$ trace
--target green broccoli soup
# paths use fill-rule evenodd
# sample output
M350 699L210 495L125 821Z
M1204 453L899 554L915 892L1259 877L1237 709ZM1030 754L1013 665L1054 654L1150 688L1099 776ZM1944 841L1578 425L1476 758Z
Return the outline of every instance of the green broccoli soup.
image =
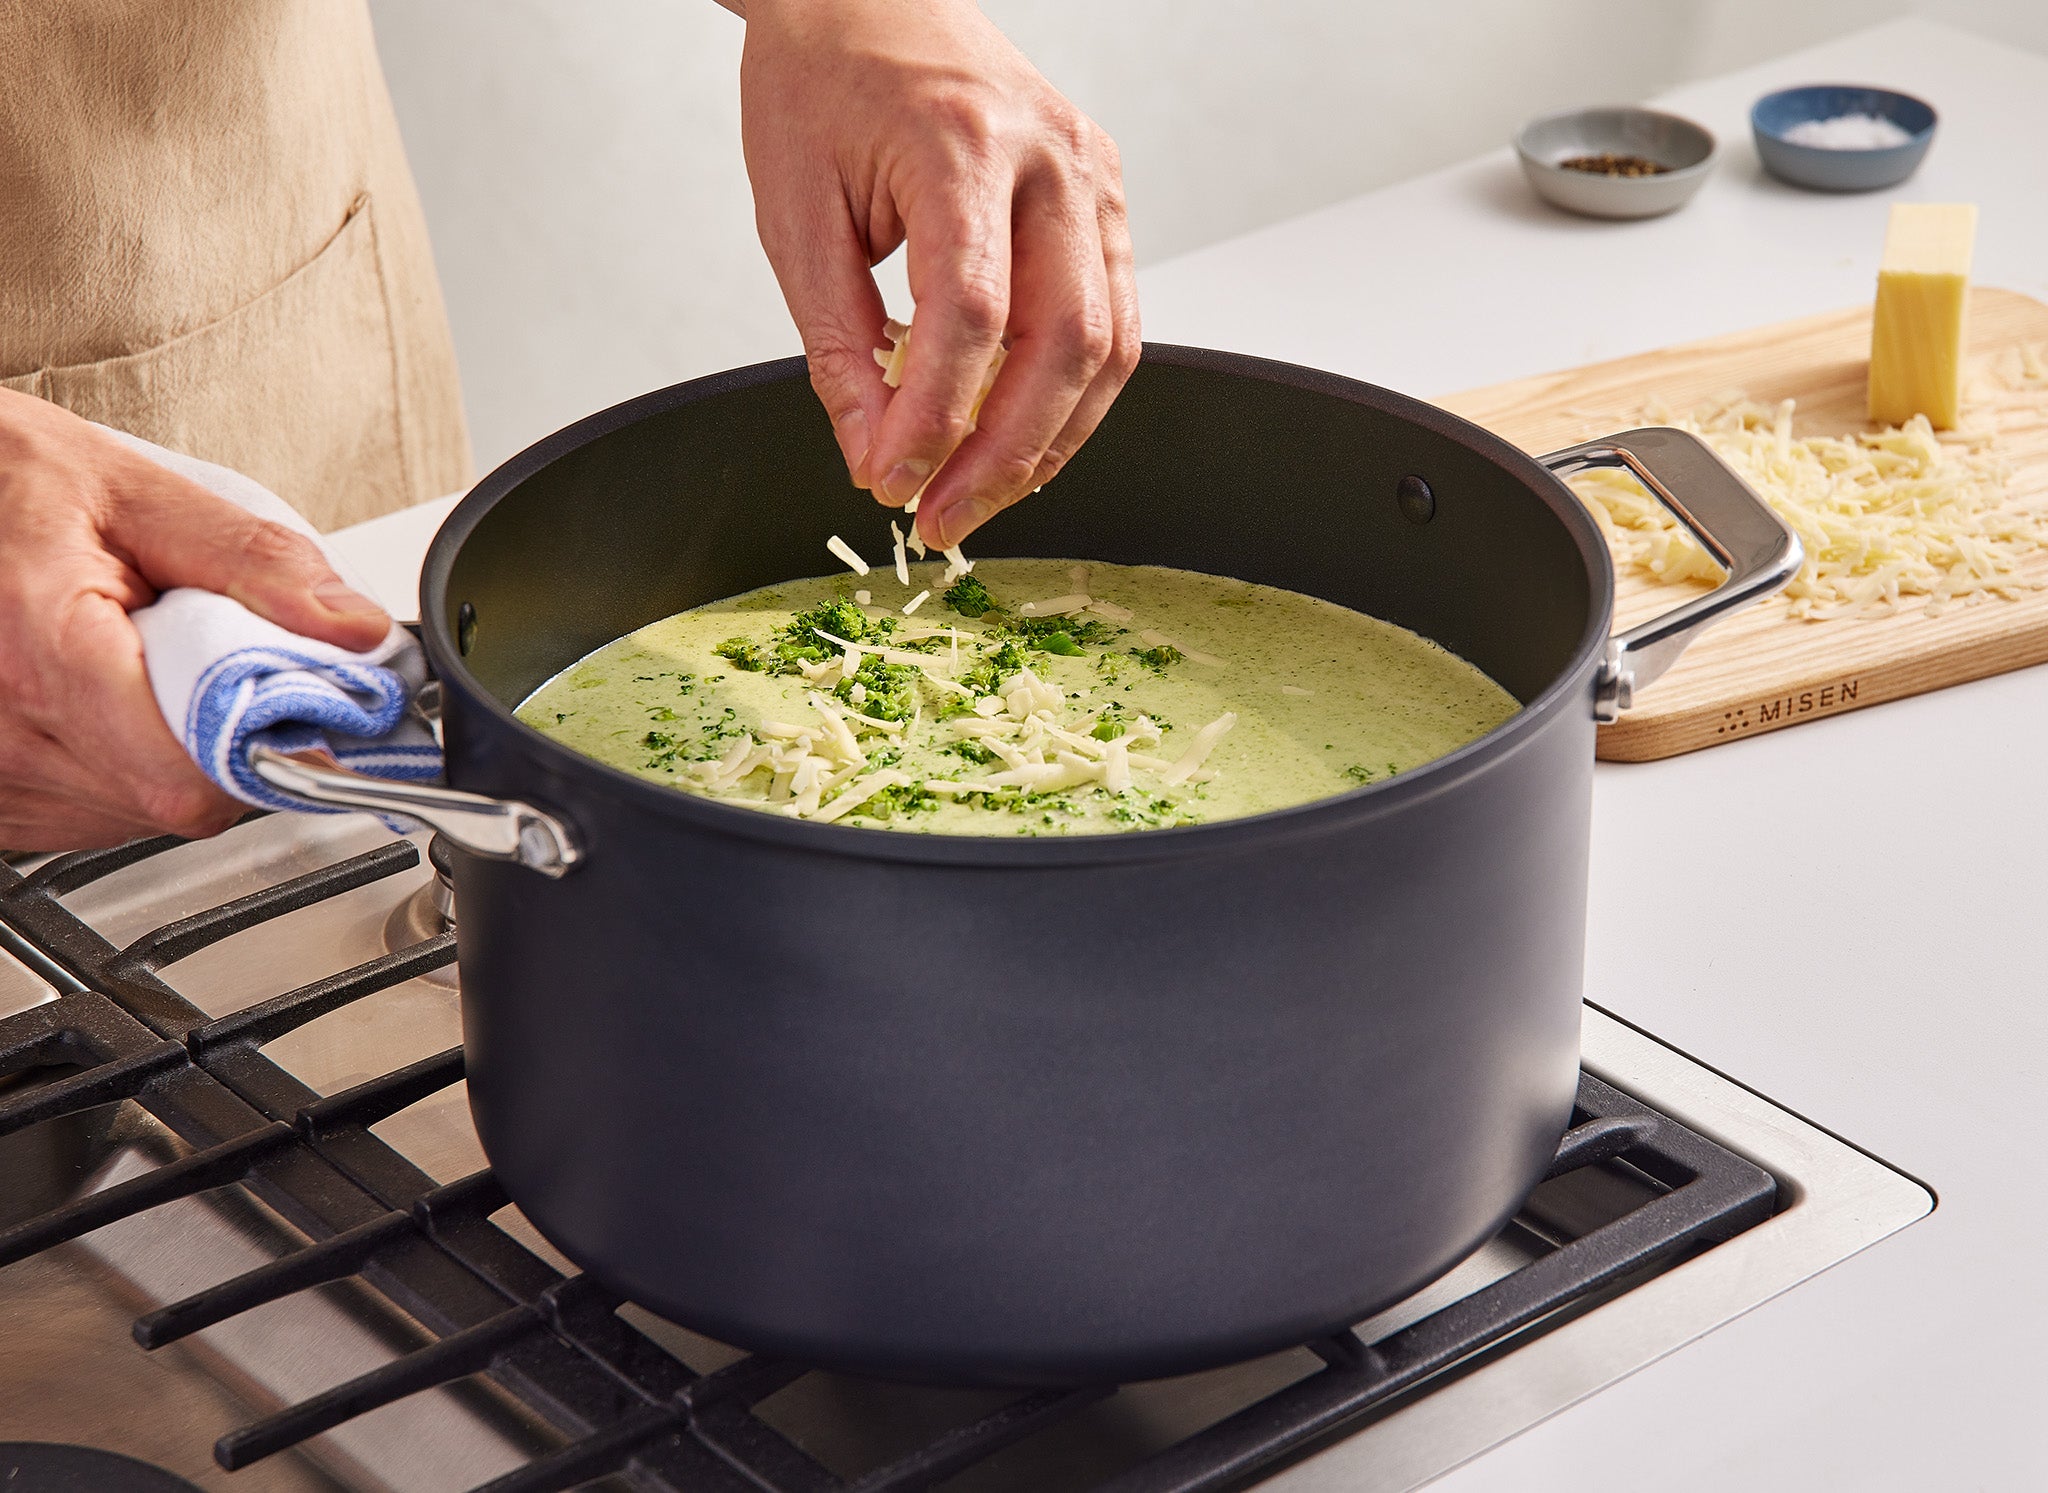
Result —
M592 653L541 686L518 709L519 719L606 763L687 792L812 821L947 834L1085 834L1193 824L1257 814L1374 783L1443 755L1513 716L1518 703L1475 667L1404 628L1301 594L1188 571L1060 560L991 559L962 576L933 562L910 565L907 587L889 570L789 582L704 605L650 624Z

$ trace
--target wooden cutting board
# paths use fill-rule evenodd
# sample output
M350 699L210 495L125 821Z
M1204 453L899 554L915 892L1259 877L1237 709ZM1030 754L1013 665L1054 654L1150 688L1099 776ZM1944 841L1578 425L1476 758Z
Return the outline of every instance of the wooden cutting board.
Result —
M2048 660L2048 550L2026 561L2021 574L2043 585L2015 602L1990 597L1927 617L1917 607L1876 619L1795 620L1781 598L1762 602L1710 628L1663 678L1637 694L1633 710L1599 731L1598 756L1626 762L1659 759ZM1865 306L1464 393L1440 402L1536 455L1637 425L1646 402L1683 410L1740 391L1763 403L1794 398L1796 436L1874 430L1863 418L1871 310ZM2048 364L2048 306L2015 292L1977 287L1972 293L1965 428L1995 432L1993 447L2010 467L2009 497L2027 507L2048 506L2048 379L2027 374ZM1672 585L1631 570L1618 573L1616 627L1627 627L1705 589L1695 584Z

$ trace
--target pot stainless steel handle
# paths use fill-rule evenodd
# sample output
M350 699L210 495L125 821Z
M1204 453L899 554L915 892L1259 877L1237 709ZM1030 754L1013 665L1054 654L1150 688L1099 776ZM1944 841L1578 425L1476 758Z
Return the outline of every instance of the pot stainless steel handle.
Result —
M501 800L436 785L376 778L344 767L327 751L315 749L286 753L258 743L249 747L248 763L264 782L286 794L323 805L411 817L438 831L463 851L487 859L513 861L551 878L560 878L581 862L583 852L566 822L519 800Z
M1595 688L1594 718L1609 724L1633 704L1634 693L1664 674L1699 633L1727 614L1779 590L1796 574L1804 559L1800 541L1784 520L1698 437L1673 427L1646 427L1588 442L1540 457L1542 464L1562 478L1596 466L1627 469L1692 535L1727 572L1717 588L1612 638Z

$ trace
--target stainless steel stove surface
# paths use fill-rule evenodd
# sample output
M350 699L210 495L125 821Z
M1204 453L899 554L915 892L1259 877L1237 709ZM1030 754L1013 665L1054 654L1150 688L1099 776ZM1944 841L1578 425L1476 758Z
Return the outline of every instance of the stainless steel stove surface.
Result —
M268 1490L792 1489L1119 1490L1414 1488L1914 1220L1934 1205L1918 1183L1590 1005L1586 1010L1581 1116L1556 1169L1514 1223L1446 1279L1346 1335L1205 1375L1062 1394L995 1394L886 1384L755 1359L656 1319L579 1277L497 1190L470 1125L461 1075L452 936L433 932L431 873L419 848L362 816L269 816L198 845L169 842L0 868L0 1204L0 1440L72 1443L142 1458L206 1488Z

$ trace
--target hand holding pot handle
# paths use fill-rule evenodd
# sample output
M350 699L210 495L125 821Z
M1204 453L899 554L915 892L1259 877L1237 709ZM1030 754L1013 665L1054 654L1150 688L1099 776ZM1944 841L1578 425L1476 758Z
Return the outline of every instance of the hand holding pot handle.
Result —
M1727 572L1719 587L1610 639L1605 662L1595 682L1594 718L1608 724L1633 704L1633 692L1664 674L1699 632L1729 613L1782 588L1797 573L1805 558L1799 540L1782 518L1699 437L1673 427L1645 427L1571 447L1540 458L1544 466L1562 478L1595 466L1626 468L1700 543Z

